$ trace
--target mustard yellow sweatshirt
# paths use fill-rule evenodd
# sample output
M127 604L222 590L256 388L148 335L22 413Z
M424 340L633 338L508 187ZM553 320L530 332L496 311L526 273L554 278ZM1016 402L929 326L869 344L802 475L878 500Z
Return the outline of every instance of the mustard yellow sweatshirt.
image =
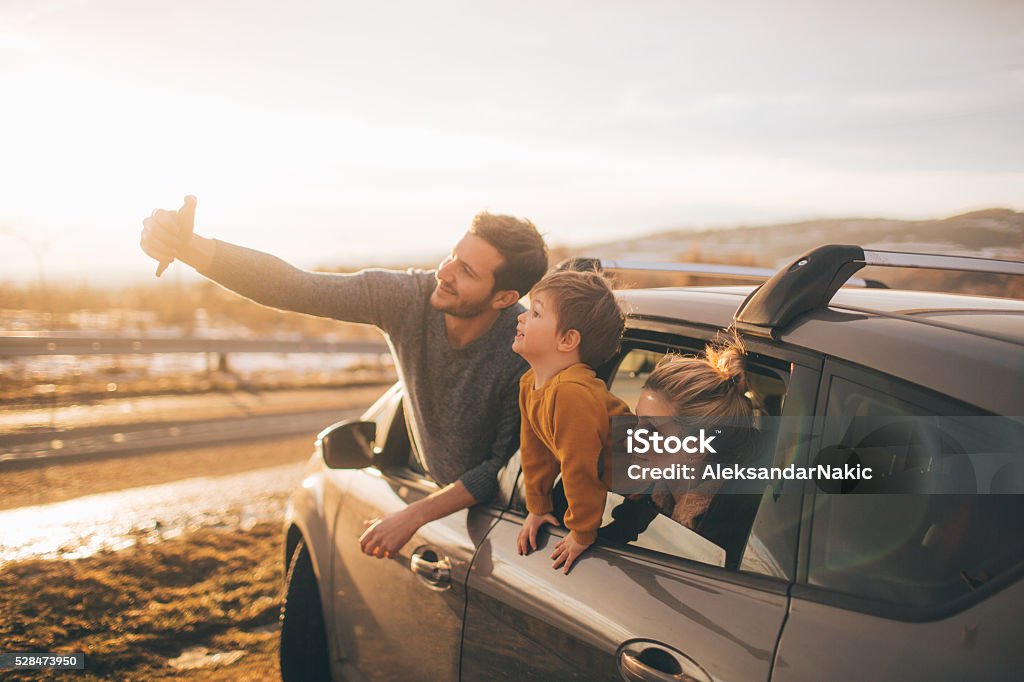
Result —
M566 368L538 389L534 388L535 374L532 368L520 380L521 437L521 457L528 511L535 514L549 513L553 508L551 494L554 482L560 470L568 505L564 521L579 543L588 544L594 542L602 518L611 471L610 417L632 414L629 408L621 399L611 394L589 365L579 363ZM599 462L603 463L602 475L599 475Z

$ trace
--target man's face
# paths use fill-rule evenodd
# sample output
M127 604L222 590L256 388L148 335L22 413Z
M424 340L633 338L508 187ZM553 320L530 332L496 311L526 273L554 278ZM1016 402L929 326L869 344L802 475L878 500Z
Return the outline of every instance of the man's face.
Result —
M511 349L531 362L555 353L562 335L558 331L558 317L550 297L544 292L530 295L530 308L519 315L516 335Z
M494 294L494 273L504 262L498 250L480 236L467 233L455 246L447 258L441 262L436 273L437 285L431 296L431 304L436 310L458 317L472 318L490 309Z

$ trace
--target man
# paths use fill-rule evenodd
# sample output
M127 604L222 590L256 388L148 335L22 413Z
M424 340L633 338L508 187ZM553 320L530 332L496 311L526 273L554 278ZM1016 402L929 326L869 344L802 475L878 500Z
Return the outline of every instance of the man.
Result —
M496 474L519 445L518 384L527 364L511 350L518 315L525 309L517 302L547 270L547 248L532 222L484 212L474 218L471 227L434 272L370 269L343 275L302 271L271 255L200 236L192 231L195 197L187 197L180 211L157 210L143 222L141 248L164 266L177 258L207 277L258 303L281 309L377 326L386 335L408 398L406 414L429 475L445 487L425 498L373 522L359 539L363 552L382 558L395 554L422 525L491 498L497 489Z

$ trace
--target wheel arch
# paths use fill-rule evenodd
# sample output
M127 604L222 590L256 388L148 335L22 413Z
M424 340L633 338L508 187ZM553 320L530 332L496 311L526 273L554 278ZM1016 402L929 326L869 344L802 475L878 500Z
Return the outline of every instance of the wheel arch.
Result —
M303 532L297 524L293 522L286 529L283 561L284 573L286 575L295 551L298 546L299 542L305 539Z

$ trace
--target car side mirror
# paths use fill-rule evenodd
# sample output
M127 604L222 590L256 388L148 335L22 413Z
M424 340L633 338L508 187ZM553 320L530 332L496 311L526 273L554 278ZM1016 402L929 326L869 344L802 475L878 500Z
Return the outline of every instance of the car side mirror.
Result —
M346 420L329 426L318 434L316 445L328 467L334 469L361 469L372 465L374 453L373 444L376 434L376 423L368 421L350 421Z

